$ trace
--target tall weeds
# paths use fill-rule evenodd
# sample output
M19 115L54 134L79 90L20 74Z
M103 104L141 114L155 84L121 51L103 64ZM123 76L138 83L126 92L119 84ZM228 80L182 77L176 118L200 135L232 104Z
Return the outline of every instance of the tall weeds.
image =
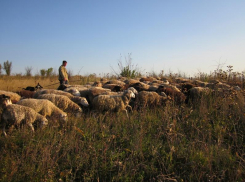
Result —
M95 118L89 116L82 118L70 118L67 126L62 128L50 126L43 130L39 130L33 135L27 130L17 130L7 138L0 136L1 154L0 173L1 181L19 181L23 180L32 181L143 181L241 181L245 180L244 157L244 139L245 125L243 95L237 95L221 98L212 95L208 95L200 100L201 104L194 109L187 105L178 106L170 104L163 108L147 109L143 112L132 112L129 119L122 113L118 115L110 115L106 117L99 116ZM243 102L238 105L238 101Z
M49 126L32 134L28 128L14 130L8 137L0 136L0 181L108 181L245 181L245 141L244 137L245 129L245 102L243 92L222 92L218 90L203 96L193 103L180 105L169 103L162 107L145 109L141 112L132 111L129 120L124 113L105 115L100 114L96 117L86 114L80 118L70 117L66 126L60 127L50 121ZM22 85L35 85L38 81L42 85L50 84L57 81L56 78L41 79L37 78L31 80L21 77ZM90 77L74 78L76 84L98 80L95 76L90 75ZM12 80L8 76L6 84L10 88L14 84L19 85L18 81Z

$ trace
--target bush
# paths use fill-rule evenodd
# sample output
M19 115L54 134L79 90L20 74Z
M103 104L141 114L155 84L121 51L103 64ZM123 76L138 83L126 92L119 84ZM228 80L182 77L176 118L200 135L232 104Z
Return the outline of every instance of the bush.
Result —
M32 67L27 67L25 68L26 74L24 75L28 76L32 76L31 71L32 73Z
M121 59L121 56L120 58L119 62L118 60L119 73L118 73L112 68L115 74L119 76L130 78L133 78L141 76L141 74L139 70L138 65L134 65L132 62L131 54L130 52L126 58L125 56L125 66L123 63Z

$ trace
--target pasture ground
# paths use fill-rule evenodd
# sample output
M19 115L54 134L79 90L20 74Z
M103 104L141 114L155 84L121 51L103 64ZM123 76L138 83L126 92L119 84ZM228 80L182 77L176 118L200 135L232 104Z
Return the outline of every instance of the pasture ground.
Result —
M49 127L32 134L28 128L13 131L11 135L6 138L1 134L0 139L0 181L101 181L245 181L245 104L243 92L237 94L220 97L213 95L202 97L198 104L194 103L195 109L192 104L175 105L175 103L169 103L166 107L158 108L148 108L141 112L133 111L128 119L123 113L104 116L100 115L96 118L89 114L85 114L82 118L70 118L66 126L62 127L50 122ZM18 87L35 86L38 82L44 87L57 81L57 77L41 79L33 78L6 78L0 80L1 90L17 91ZM90 81L96 81L89 78L84 78L73 84L81 84ZM57 84L49 88L58 88Z

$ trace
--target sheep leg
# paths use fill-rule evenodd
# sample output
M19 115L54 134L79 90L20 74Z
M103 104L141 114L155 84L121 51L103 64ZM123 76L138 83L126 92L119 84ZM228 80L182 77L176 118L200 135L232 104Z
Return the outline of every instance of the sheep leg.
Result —
M31 129L34 134L34 128L32 124L33 123L28 123L28 125Z
M5 137L7 136L7 134L5 130L5 124L2 129L2 131Z
M124 110L126 113L127 118L129 118L128 114L127 109L124 109Z
M3 133L5 137L7 136L6 129L6 125L4 123L2 130ZM8 128L8 132L11 133L15 126L13 125Z
M133 110L131 106L129 105L127 105L127 109L128 107L131 112L133 111Z

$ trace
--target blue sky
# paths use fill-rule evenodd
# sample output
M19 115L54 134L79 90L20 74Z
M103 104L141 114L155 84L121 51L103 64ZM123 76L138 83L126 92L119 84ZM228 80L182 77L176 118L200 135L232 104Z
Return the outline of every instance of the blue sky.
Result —
M216 69L218 65L223 65L222 69L226 70L226 66L233 65L235 71L241 72L245 70L245 0L239 0L150 0L37 0L0 0L0 64L8 60L12 62L12 73L25 73L25 68L32 67L33 74L38 73L40 69L47 69L51 67L57 70L63 60L68 60L67 69L74 74L86 75L94 73L99 74L113 73L113 69L119 71L117 64L119 60L123 62L130 52L133 63L144 73L149 72L160 73L161 69L166 73L184 73L188 76L196 74L200 72L209 73Z

